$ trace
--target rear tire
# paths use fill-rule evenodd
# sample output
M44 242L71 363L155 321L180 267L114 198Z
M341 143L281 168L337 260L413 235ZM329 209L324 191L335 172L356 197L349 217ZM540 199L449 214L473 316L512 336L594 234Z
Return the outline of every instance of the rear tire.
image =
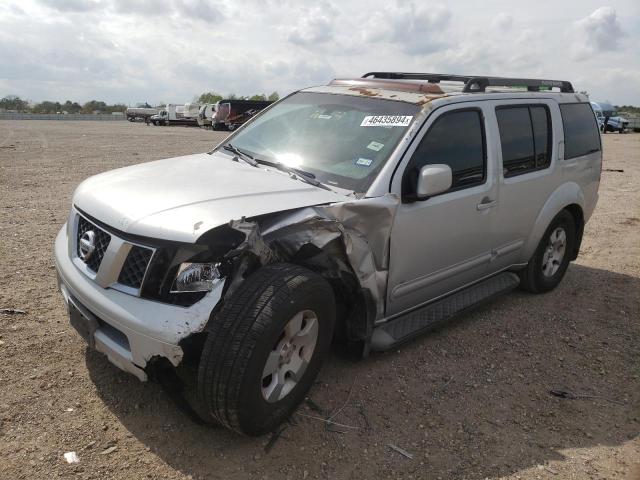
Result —
M281 263L263 267L249 277L242 286L212 319L208 328L209 332L202 352L198 373L198 395L212 419L237 432L255 436L271 431L288 418L302 401L317 375L331 341L335 319L335 302L333 292L327 281L315 273L296 265Z
M566 210L562 210L553 220L545 232L526 268L519 273L523 289L532 293L543 293L552 290L560 283L568 267L576 241L576 229L574 217Z

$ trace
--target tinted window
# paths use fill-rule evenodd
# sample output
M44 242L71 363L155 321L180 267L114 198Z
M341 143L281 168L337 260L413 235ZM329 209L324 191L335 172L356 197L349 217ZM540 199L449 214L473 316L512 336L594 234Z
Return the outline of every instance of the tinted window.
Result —
M503 165L503 173L505 177L509 177L548 167L550 163L551 151L551 134L549 114L547 108L543 106L519 106L517 107L503 107L496 110L501 142Z
M540 106L531 106L530 111L531 119L533 127L535 154L537 168L544 168L550 165L551 157L550 146L551 146L550 123L548 110L544 107Z
M502 149L503 168L505 177L514 175L535 169L535 159L533 135L530 116L528 107L518 107L516 108L503 108L496 111L500 134Z
M565 160L595 152L600 150L600 138L594 114L589 104L585 103L573 103L571 104L561 104L560 108L563 121L565 149Z
M452 170L452 189L462 188L483 183L485 176L485 163L484 132L480 112L475 110L466 110L445 113L437 119L426 134L415 152L407 169L403 182L403 193L415 193L418 174L423 166L431 164L445 164L450 166Z

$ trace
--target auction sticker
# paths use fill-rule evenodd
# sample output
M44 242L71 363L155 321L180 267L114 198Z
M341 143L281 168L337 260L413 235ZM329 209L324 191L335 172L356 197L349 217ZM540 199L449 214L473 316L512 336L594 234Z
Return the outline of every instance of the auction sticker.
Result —
M411 116L386 116L365 116L361 124L361 126L365 127L378 126L384 127L405 126L409 125L413 117Z
M356 165L370 167L373 162L373 160L372 159L362 158L358 158L355 163Z

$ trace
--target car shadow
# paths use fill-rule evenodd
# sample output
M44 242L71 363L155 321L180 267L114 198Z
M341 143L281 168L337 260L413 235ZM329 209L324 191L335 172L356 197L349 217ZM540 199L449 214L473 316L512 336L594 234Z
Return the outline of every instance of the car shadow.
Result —
M595 468L579 450L597 446L621 446L638 437L640 429L640 325L640 278L573 264L559 288L545 295L531 295L517 290L393 351L356 361L332 352L310 394L310 401L301 407L281 434L250 439L227 431L195 424L173 404L157 384L139 382L110 364L101 354L87 350L85 361L100 398L128 431L171 467L196 479L214 474L222 478L306 476L325 478L366 478L413 474L419 478L496 478L534 467L554 472L566 467L589 474ZM614 467L622 472L631 467L620 463ZM570 457L572 463L551 463ZM321 421L331 415L333 424Z

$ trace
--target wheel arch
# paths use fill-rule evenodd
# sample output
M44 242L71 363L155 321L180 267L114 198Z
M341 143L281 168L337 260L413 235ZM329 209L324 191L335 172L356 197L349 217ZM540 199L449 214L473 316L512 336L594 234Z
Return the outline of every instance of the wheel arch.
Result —
M365 356L368 352L368 346L373 330L373 326L376 314L376 303L368 289L362 288L356 275L351 269L344 245L341 240L337 239L320 248L310 243L303 244L298 252L286 261L306 268L324 278L329 284L333 290L336 302L336 318L335 331L339 341L344 341ZM314 252L309 256L299 254L305 252Z
M570 212L573 217L575 222L576 232L576 237L573 252L572 250L570 259L575 260L578 256L580 249L583 236L585 222L584 219L584 214L583 210L581 206L575 203L567 205L564 209Z
M566 209L573 217L576 222L576 234L577 232L576 244L571 259L574 260L578 255L584 227L584 209L585 201L583 192L579 185L574 182L566 182L558 187L549 197L541 209L534 223L533 227L525 244L524 252L527 259L531 257L535 251L544 233L551 222L561 211Z

